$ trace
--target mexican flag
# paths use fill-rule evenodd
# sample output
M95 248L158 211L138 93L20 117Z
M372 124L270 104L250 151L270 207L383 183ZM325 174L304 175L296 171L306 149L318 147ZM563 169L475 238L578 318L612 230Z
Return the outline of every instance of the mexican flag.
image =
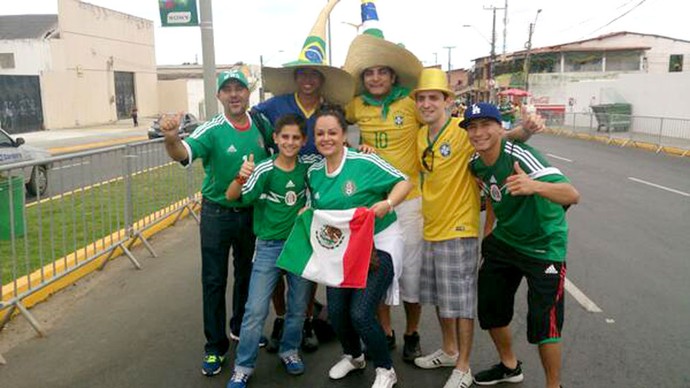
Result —
M366 208L357 208L346 210L318 210L308 209L296 219L293 229L285 244L276 264L278 267L312 281L332 287L345 288L365 288L373 243L374 222L375 214Z

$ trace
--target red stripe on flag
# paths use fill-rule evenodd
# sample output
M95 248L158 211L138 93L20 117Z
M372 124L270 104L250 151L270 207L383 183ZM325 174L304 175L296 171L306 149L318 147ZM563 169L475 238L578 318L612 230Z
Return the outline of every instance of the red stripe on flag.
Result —
M369 264L373 245L374 223L375 213L365 208L357 208L350 223L350 239L343 258L343 270L344 278L341 287L346 288L365 288L366 286Z

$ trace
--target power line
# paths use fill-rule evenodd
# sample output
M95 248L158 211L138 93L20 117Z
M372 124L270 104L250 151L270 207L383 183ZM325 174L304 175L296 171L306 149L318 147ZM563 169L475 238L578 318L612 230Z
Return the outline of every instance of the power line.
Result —
M610 21L601 27L591 32L590 34L593 34L601 30L622 18L640 6L648 0L642 0L633 7L619 16Z

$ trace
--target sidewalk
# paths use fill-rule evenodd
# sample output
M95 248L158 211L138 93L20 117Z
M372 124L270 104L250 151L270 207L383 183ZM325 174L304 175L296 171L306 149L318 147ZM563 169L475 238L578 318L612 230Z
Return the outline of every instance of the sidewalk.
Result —
M70 128L31 132L14 135L13 137L22 137L28 145L47 149L53 154L67 153L125 143L147 139L147 131L155 117L141 117L138 127L132 127L132 119L123 119L111 124Z

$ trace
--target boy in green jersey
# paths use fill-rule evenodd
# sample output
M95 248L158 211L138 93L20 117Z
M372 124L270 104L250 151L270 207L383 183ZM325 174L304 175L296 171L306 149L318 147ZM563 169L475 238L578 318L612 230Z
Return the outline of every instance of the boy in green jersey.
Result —
M228 384L232 388L244 388L255 367L259 344L274 289L283 272L274 265L289 234L299 210L305 206L307 186L305 179L308 166L299 160L298 155L306 140L306 128L304 120L296 115L286 115L277 120L273 138L280 152L256 165L252 154L245 161L236 178L229 186L226 192L227 199L231 201L238 200L245 204L254 204L254 231L257 237L256 250L250 281L249 293L241 328L241 335L236 355L234 372ZM298 375L304 373L304 364L298 352L301 342L305 312L313 283L288 272L286 276L289 288L285 321L279 351L279 355L289 374Z
M512 350L510 324L513 313L514 296L523 277L528 279L528 307L527 320L528 342L537 344L546 376L547 387L551 388L560 386L561 352L560 340L564 308L563 301L566 266L567 224L565 220L565 207L579 202L579 194L566 177L556 168L552 167L537 151L525 144L512 142L502 138L501 115L495 105L480 103L468 107L460 126L467 130L470 141L477 153L470 162L470 169L478 179L497 221L495 230L488 230L493 224L493 217L487 217L485 238L482 243L483 264L479 271L478 288L478 315L481 328L489 331L500 358L500 363L475 375L474 380L477 385L492 385L504 382L516 383L523 380L521 365Z

